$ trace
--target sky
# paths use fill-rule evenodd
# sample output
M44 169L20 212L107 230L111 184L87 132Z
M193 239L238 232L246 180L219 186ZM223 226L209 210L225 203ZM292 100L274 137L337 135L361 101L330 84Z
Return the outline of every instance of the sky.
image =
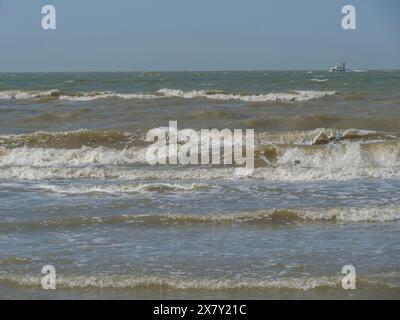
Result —
M105 71L263 70L326 69L344 59L353 69L371 69L400 68L400 0L173 0L8 0L0 0L0 72ZM341 28L342 6L350 4L356 8L357 30L345 30ZM44 31L41 26L42 5L55 5L57 29Z

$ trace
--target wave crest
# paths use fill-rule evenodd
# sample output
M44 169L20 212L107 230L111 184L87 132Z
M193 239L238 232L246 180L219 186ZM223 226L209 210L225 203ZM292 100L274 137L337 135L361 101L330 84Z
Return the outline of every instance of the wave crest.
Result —
M109 289L132 289L143 288L185 290L235 290L239 289L244 290L265 290L282 289L308 291L319 289L336 288L340 286L342 276L336 275L313 277L283 277L274 279L244 278L235 279L215 278L201 278L169 277L145 275L141 276L119 275L57 275L57 287L68 289L78 288ZM391 274L358 276L356 281L363 286L380 286L388 288L399 288L398 282L399 274L393 271ZM41 287L41 278L33 275L6 274L0 276L0 282L15 285L26 287Z
M115 224L146 225L164 226L187 225L194 227L204 225L224 225L247 224L256 224L259 226L273 224L304 223L322 222L337 223L379 223L400 220L400 207L389 206L387 207L375 207L361 208L349 207L315 208L279 209L261 210L250 212L226 213L204 214L129 214L106 216L71 217L48 219L42 221L6 222L0 222L0 229L4 232L25 229L29 230L46 229L59 229L66 230L72 228L78 228L90 225L111 225Z
M247 95L231 93L222 93L219 91L212 91L200 90L184 91L180 89L169 89L165 88L160 90L157 92L166 97L173 97L189 99L194 98L203 98L228 101L235 100L249 102L279 102L302 101L307 101L337 94L337 91L312 91L300 90L284 93L274 93L251 95Z
M0 100L33 100L37 99L47 101L45 100L54 99L62 101L79 101L83 102L101 99L122 99L127 100L131 99L146 100L165 98L183 98L185 99L202 98L229 101L261 102L273 102L308 101L334 95L338 92L334 91L320 91L298 90L288 92L259 94L226 93L221 90L198 90L186 91L179 89L173 89L163 88L154 93L145 93L141 92L127 93L120 93L112 91L76 92L68 93L64 93L57 89L43 91L15 90L10 90L0 91Z

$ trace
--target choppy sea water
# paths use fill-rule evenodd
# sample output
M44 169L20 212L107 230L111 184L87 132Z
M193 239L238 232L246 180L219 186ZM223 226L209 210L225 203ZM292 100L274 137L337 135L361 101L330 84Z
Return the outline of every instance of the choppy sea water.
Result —
M400 298L400 71L383 70L339 74L319 71L273 72L96 73L0 74L0 297L4 299L21 298L257 298ZM149 166L143 156L147 147L144 137L149 129L168 126L168 120L177 120L179 129L228 128L254 128L256 133L255 171L251 172L232 166L201 165L197 166L167 165ZM57 270L57 290L48 291L41 289L42 266L52 264ZM356 267L356 290L342 290L341 271L344 264Z

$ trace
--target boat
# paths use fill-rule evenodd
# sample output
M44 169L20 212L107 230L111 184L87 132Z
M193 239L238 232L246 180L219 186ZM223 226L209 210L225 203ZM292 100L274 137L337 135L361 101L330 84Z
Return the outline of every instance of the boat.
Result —
M346 68L346 66L345 62L342 62L342 63L330 68L329 71L330 72L348 72L352 70Z

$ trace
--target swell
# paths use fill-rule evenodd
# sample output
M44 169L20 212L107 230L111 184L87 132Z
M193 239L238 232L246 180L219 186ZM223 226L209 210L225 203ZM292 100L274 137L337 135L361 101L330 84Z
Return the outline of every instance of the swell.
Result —
M137 225L142 226L168 226L189 225L193 226L212 225L227 225L246 224L259 226L273 224L285 224L298 222L311 223L315 222L320 223L324 222L337 223L378 223L396 221L400 220L400 208L395 206L387 206L385 207L370 207L366 208L346 207L316 208L280 209L261 210L248 212L230 213L200 214L128 214L109 216L86 216L70 217L18 222L10 221L6 221L0 222L0 229L2 232L25 231L54 229L67 230L73 228L101 225L128 224L131 226Z
M153 289L194 290L263 290L283 289L306 291L321 289L340 288L341 280L342 276L334 275L315 277L283 277L274 279L248 278L231 279L221 278L172 277L143 275L139 276L129 275L68 275L66 276L57 274L57 288L74 289L82 288L103 289L138 289L142 288ZM396 289L400 287L398 283L399 275L395 271L389 274L357 276L357 285L363 287L368 287L377 286L389 289ZM33 275L11 274L2 274L0 277L0 283L21 287L41 287L41 278Z
M145 132L138 130L130 132L119 130L94 130L80 129L71 131L55 132L40 131L28 134L6 134L0 135L0 146L11 148L21 147L40 148L63 148L70 149L79 148L83 146L94 147L100 146L118 149L128 148L134 146L142 146L148 144L145 140ZM279 144L310 145L315 145L328 144L332 142L347 141L358 141L363 142L381 140L399 140L400 136L396 133L380 131L349 129L344 130L324 128L318 128L313 130L299 131L273 132L259 131L255 132L255 140L256 144L274 143Z
M196 90L186 91L179 89L172 89L164 88L152 93L144 93L140 92L132 93L120 93L111 91L89 92L77 92L63 93L56 89L43 91L13 90L0 91L0 100L37 100L45 102L50 100L71 101L78 101L82 102L103 99L121 99L128 100L132 99L149 100L164 98L178 98L189 99L200 98L227 101L262 102L286 102L297 101L301 102L335 95L337 91L321 91L299 90L284 92L277 92L261 94L253 94L231 93L220 90Z
M239 120L235 122L235 126L238 127L252 128L260 130L272 130L279 131L286 130L290 131L295 130L310 130L316 128L336 128L343 131L349 128L359 128L357 129L370 128L371 130L384 131L397 131L400 126L400 119L396 116L392 116L382 113L378 115L355 115L351 116L347 115L334 115L318 113L310 113L312 114L283 115L260 115L245 119Z
M143 144L143 135L139 132L129 132L118 130L91 130L82 129L78 130L61 132L48 132L40 131L29 134L22 134L18 135L14 134L4 135L0 135L0 146L11 148L23 147L36 148L58 148L75 149L83 146L94 147L101 146L118 149L122 149L131 147L134 145L139 145Z
M32 259L24 257L14 256L10 256L12 257L2 258L0 260L0 266L1 266L18 265L28 264L33 261L32 260Z

